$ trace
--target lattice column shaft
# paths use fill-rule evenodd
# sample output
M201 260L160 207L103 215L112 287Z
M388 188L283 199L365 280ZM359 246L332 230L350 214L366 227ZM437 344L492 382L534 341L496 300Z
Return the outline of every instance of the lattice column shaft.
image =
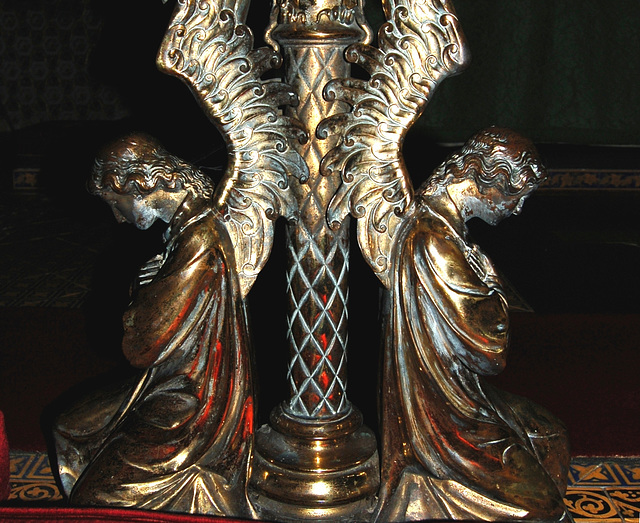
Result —
M359 521L367 519L373 509L379 484L379 466L375 436L362 422L362 415L348 401L346 395L346 363L349 242L347 221L335 232L326 223L326 210L340 183L339 175L327 177L320 176L320 161L335 144L330 140L317 140L315 132L320 121L337 112L349 109L323 99L322 90L330 79L350 76L350 68L343 57L346 46L363 39L368 30L363 21L362 0L274 0L278 17L268 35L281 45L285 61L285 79L297 92L301 102L290 112L306 125L310 140L299 149L309 168L311 178L304 185L291 180L298 202L300 218L298 223L287 228L288 250L289 343L292 357L289 368L291 398L272 412L270 424L263 426L257 431L250 489L250 496L262 518L289 521Z
M333 145L329 140L311 139L300 151L310 170L309 183L296 185L301 220L288 228L288 246L289 260L288 283L289 306L288 317L291 358L289 376L292 397L286 407L293 415L315 418L332 417L345 412L349 406L346 397L346 368L348 273L349 249L348 222L337 231L329 229L325 217L327 207L340 182L339 176L323 177L318 173L321 159ZM344 48L348 42L342 45L319 43L312 46L307 40L307 45L285 46L286 79L298 92L301 101L293 111L296 117L307 124L309 133L313 137L317 125L321 120L343 108L322 99L322 89L332 77L349 76L349 67L343 59Z

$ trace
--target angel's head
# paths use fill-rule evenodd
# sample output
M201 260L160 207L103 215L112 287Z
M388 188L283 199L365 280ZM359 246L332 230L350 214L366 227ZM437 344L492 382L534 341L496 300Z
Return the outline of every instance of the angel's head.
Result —
M490 223L496 222L512 214L518 214L527 196L546 179L546 173L535 147L531 141L511 130L492 127L477 133L469 139L461 149L448 157L418 191L418 197L434 193L440 188L448 188L465 183L471 189L466 192L470 204L476 205L476 214Z
M96 159L88 187L90 192L101 197L111 206L115 216L120 221L133 223L141 229L146 229L159 218L166 222L170 221L177 208L188 195L199 198L211 198L215 187L207 177L194 167L166 151L156 139L142 133L133 133L118 139L104 147Z

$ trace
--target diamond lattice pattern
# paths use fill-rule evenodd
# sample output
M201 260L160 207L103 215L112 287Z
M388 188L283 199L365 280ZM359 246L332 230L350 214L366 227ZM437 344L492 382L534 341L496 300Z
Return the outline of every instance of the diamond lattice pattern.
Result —
M288 275L289 316L288 321L292 357L288 373L292 394L288 409L297 416L318 418L335 416L345 411L348 406L346 395L346 361L349 240L347 223L338 231L331 231L325 222L326 208L340 181L338 177L331 179L318 174L321 159L332 144L311 139L302 152L311 172L310 181L299 188L300 222L288 229L289 268ZM288 54L289 80L297 83L300 99L296 112L300 121L316 123L336 110L335 104L328 103L322 97L322 89L335 74L335 63L343 64L342 49L334 47L317 48L309 47Z

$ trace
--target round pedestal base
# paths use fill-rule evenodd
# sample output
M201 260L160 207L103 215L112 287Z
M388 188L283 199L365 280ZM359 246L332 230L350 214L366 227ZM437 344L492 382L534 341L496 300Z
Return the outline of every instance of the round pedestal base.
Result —
M257 431L255 450L249 491L252 503L262 518L280 521L318 520L323 521L365 521L370 519L374 508L380 479L376 439L371 430L363 426L361 414L353 408L343 417L329 421L309 420L292 416L279 407L271 415L271 426L265 425Z

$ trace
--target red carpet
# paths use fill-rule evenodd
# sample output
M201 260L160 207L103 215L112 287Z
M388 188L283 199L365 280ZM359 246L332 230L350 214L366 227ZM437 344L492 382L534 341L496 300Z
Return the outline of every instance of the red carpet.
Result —
M243 520L205 516L184 515L125 509L80 508L6 508L0 507L0 521L31 522L47 522L51 523L71 521L77 521L85 523L101 522L142 523L239 523Z

